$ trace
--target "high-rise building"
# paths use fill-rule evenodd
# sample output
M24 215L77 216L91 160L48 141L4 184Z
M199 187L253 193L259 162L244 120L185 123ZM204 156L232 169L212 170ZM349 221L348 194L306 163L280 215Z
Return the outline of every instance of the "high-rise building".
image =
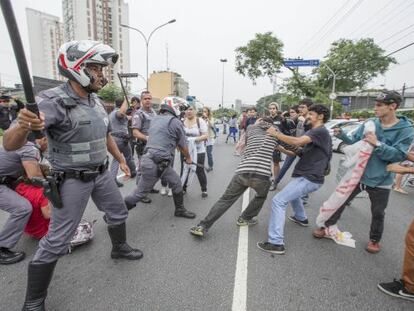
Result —
M80 40L88 39L98 41L109 45L115 49L120 56L116 65L112 68L108 69L108 80L118 84L120 84L116 74L123 72L129 72L130 68L129 45L129 31L125 28L121 27L121 24L129 24L129 5L122 0L62 0L65 41Z
M154 72L150 75L148 83L148 88L151 93L153 97L157 98L162 99L168 96L176 96L181 97L185 99L189 93L189 84L178 73L169 71L161 71L159 72Z
M62 79L58 72L56 63L58 50L63 41L63 25L60 21L59 17L44 13L30 8L26 8L26 14L30 47L30 51L32 70L32 75L35 76L51 79L58 80Z

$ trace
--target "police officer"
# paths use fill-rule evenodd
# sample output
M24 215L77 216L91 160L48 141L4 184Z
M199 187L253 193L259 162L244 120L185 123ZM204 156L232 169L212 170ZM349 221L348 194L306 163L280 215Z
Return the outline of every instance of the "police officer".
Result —
M9 250L17 244L32 213L32 207L29 201L14 191L14 189L23 175L29 179L33 177L42 177L42 173L40 169L39 162L41 157L40 153L45 150L47 145L41 142L45 139L36 140L32 139L22 147L15 151L7 151L3 148L0 148L0 209L11 214L0 232L0 264L11 264L19 262L25 258L25 252L16 252Z
M140 165L141 161L148 138L148 132L150 127L151 121L156 115L155 111L152 107L152 97L150 91L143 91L141 94L140 109L136 110L132 118L132 132L134 137L137 141L136 144L136 148L138 160L138 176L136 182L138 184L140 176ZM148 203L152 201L148 197L144 197L141 201L144 203ZM151 189L149 193L158 193L159 191L155 189Z
M189 154L183 125L179 119L180 113L180 109L185 108L184 103L176 101L172 98L169 100L165 100L160 108L160 114L152 119L148 134L147 142L144 154L142 158L140 169L141 176L139 179L137 187L132 193L125 198L125 202L128 209L135 207L136 203L149 192L161 177L168 182L172 190L175 207L175 217L195 218L195 214L185 209L183 202L183 190L180 178L171 166L173 160L175 149L177 146L184 155L186 163L193 164Z
M128 213L120 193L111 174L107 169L107 150L119 161L121 170L130 175L129 169L123 156L119 151L110 133L108 117L96 94L106 83L103 73L103 67L116 62L119 57L111 47L94 41L84 40L65 43L60 49L57 63L60 73L70 80L66 84L40 93L38 105L42 115L40 119L24 108L19 115L18 125L10 128L5 134L3 144L6 149L14 149L24 142L29 130L37 130L45 127L49 148L48 154L54 176L60 192L61 208L54 204L48 233L40 241L38 250L29 265L26 298L23 310L43 310L49 284L58 258L68 252L70 241L83 214L90 196L100 211L104 211L112 244L111 257L135 260L143 256L142 252L129 246L126 241L126 220Z
M23 108L24 108L24 104L19 100L10 96L5 95L1 95L0 98L0 128L3 130L7 130L10 126L13 120L15 120L17 117L18 112ZM11 103L12 98L13 99L15 103Z
M115 102L115 109L110 113L109 118L112 131L111 134L115 141L119 150L124 156L128 166L131 172L131 178L134 178L136 175L136 167L132 155L131 147L129 142L130 140L128 129L128 120L132 117L127 115L128 111L128 102L123 99L117 99ZM110 170L113 177L118 187L122 187L124 185L117 180L117 175L119 167L119 162L114 158L111 164Z

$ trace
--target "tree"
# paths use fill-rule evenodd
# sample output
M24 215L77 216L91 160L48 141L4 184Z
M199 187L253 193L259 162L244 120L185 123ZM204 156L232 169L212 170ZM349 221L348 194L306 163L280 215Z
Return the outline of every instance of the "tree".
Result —
M121 88L112 83L109 83L102 89L98 92L98 95L106 102L114 102L116 99L121 98L124 96L122 91Z
M283 43L275 36L273 36L272 32L267 32L263 34L257 33L254 39L250 40L246 46L239 47L235 50L236 54L236 72L251 79L254 85L257 78L266 76L272 78L283 63L283 57L282 53Z
M318 85L326 89L330 88L332 84L332 76L330 72L324 64L328 65L336 74L336 91L351 91L358 87L362 89L368 82L377 76L386 72L391 64L396 62L395 58L384 55L385 51L376 44L372 38L366 38L355 41L347 39L343 39L333 42L326 58L314 72L317 73L317 81Z
M233 115L238 114L235 110L227 108L220 108L218 109L213 111L213 117L217 119L221 119L223 117L231 118Z

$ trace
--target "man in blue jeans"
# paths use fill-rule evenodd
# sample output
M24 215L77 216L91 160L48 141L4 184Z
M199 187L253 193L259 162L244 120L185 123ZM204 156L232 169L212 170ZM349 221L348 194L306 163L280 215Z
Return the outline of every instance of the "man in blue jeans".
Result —
M294 211L294 216L289 217L290 220L302 226L308 226L308 221L301 197L317 190L321 187L324 182L324 177L329 165L332 153L332 142L328 131L324 126L329 117L329 109L322 105L312 105L309 109L308 117L311 124L312 128L300 137L294 137L285 135L274 128L268 128L267 133L277 139L290 145L303 146L302 153L298 162L295 167L292 175L293 179L289 182L287 186L272 199L272 209L268 231L268 241L258 242L257 245L261 250L276 254L285 254L284 239L284 230L286 210L290 202Z

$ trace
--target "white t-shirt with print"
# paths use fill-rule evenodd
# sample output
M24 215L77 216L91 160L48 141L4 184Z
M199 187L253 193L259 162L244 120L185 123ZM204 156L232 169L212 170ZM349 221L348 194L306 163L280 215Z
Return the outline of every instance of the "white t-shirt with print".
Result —
M185 123L184 122L184 126L185 132L187 136L196 137L201 136L200 132L204 133L208 133L208 128L207 124L203 119L199 118L198 117L200 129L199 129L196 121L191 127L187 127ZM197 153L205 153L206 151L205 145L205 141L199 141L201 142L196 142Z

